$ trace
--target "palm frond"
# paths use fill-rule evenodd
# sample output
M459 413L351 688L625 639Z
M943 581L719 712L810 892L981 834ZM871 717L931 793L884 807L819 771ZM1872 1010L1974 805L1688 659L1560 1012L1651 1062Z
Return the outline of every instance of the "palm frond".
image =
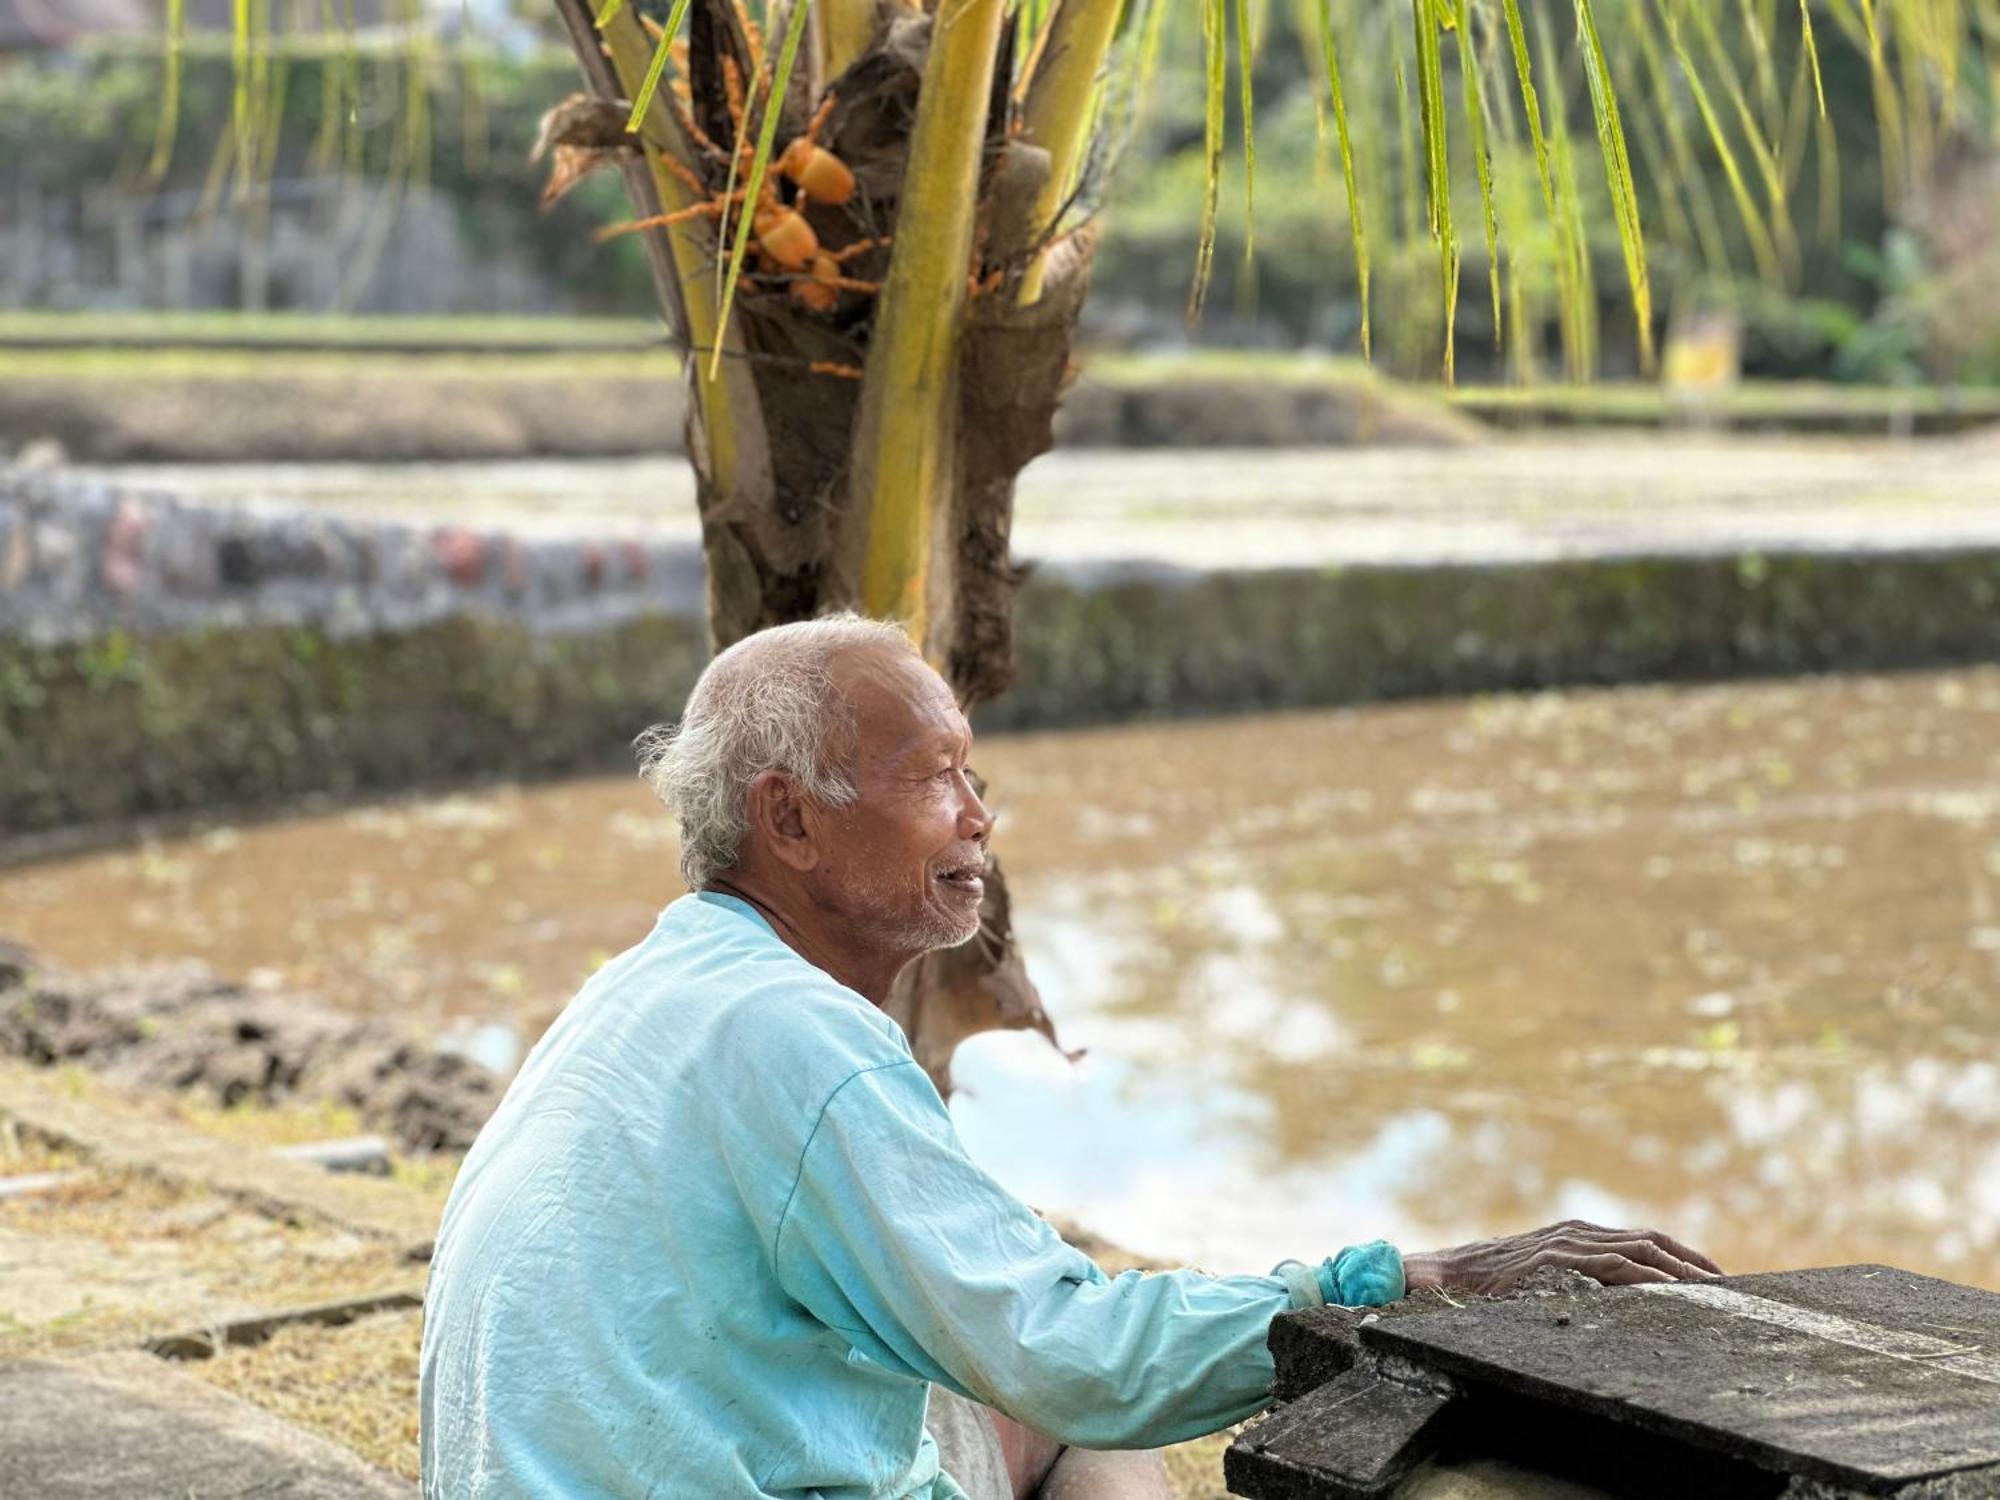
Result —
M720 297L718 325L727 327L746 255L755 230L763 188L769 172L773 147L804 35L812 0L794 0L770 87L749 172L744 184L744 201ZM750 104L746 105L746 121L757 100L758 82L762 69L752 70ZM711 355L710 378L718 373L723 350L718 342Z
M1575 0L1577 25L1596 127L1634 304L1642 369L1650 371L1653 361L1652 304L1640 210L1615 88L1597 24L1592 0Z
M1482 76L1473 35L1472 13L1469 0L1456 0L1457 33L1464 108L1481 203L1496 349L1502 346L1504 339L1497 223L1495 207L1491 154L1487 137L1486 110L1482 86Z
M1424 141L1427 222L1439 254L1440 293L1444 310L1443 372L1448 385L1455 376L1455 325L1459 285L1460 255L1452 216L1448 145L1439 16L1435 0L1411 0L1416 40L1418 112Z
M1227 49L1226 0L1201 0L1205 56L1204 125L1204 180L1195 274L1189 297L1188 316L1190 322L1200 319L1212 278L1224 152Z
M1815 264L1800 249L1804 227L1824 246L1843 232L1840 152L1864 123L1842 113L1836 89L1870 92L1884 194L1892 208L1923 184L1954 141L1991 128L2000 0L1796 0L1566 0L1280 0L1310 67L1326 190L1337 145L1365 354L1372 355L1379 302L1408 293L1422 299L1421 316L1398 318L1398 333L1433 348L1432 291L1445 328L1440 363L1452 375L1464 241L1478 212L1496 340L1538 336L1531 324L1553 295L1571 372L1595 346L1592 233L1609 275L1614 230L1642 363L1651 363L1655 306L1749 269L1780 284ZM1161 55L1199 33L1200 191L1189 317L1200 316L1214 279L1225 187L1239 148L1245 261L1274 241L1273 163L1292 165L1261 83L1286 71L1264 51L1274 13L1264 0L1007 0L1001 24L1012 74L998 84L1023 109L1078 25L1093 39L1062 114L1076 139L1055 158L1040 213L1077 222L1101 206L1104 178L1162 90ZM356 62L351 0L307 0L345 61L320 68L313 168L369 166L394 181L422 181L430 163L433 96L472 64L470 48L440 50L418 27L422 0L393 0L407 40ZM742 0L772 32L773 69L750 79L749 131L759 149L732 158L710 308L733 304L771 168L783 97L808 42L808 88L819 99L836 63L865 49L882 14L876 0ZM231 0L226 42L232 80L201 203L257 188L278 168L279 122L303 88L272 26L272 7L302 0ZM580 0L575 28L622 33L633 130L649 115L693 0L672 0L653 43L639 32L635 0ZM181 82L187 0L163 0L164 65L145 168L160 181L188 124ZM459 86L460 136L484 140L475 89ZM1587 108L1598 162L1578 157Z
M1729 136L1710 98L1698 65L1690 54L1671 7L1676 0L1656 0L1663 8L1669 44L1678 62L1700 120L1704 125L1733 197L1759 272L1773 282L1780 277L1781 267L1771 233L1744 176Z
M1244 152L1245 194L1246 260L1253 258L1255 250L1255 191L1256 157L1253 86L1253 63L1257 46L1252 33L1251 0L1234 0L1240 91L1241 126Z
M165 176L179 124L181 80L186 27L185 0L167 0L166 15L167 37L161 108L148 170L149 177L156 183Z
M1810 62L1815 94L1821 118L1826 115L1826 99L1819 55L1812 23L1811 0L1799 0L1803 52Z
M674 42L678 37L691 5L691 0L675 0L659 35L643 81L633 103L626 127L628 133L637 133L656 95ZM597 24L601 30L617 15L620 0L611 0L598 15Z
M1345 188L1352 241L1355 253L1361 314L1360 339L1364 358L1372 357L1370 302L1370 257L1365 212L1357 183L1356 162L1332 16L1332 0L1319 0L1315 16L1317 38L1328 85Z

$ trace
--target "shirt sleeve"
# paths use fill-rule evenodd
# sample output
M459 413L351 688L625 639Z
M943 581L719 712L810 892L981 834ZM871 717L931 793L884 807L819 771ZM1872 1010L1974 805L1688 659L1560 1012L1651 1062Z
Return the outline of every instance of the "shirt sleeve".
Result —
M1274 1367L1266 1345L1271 1319L1292 1306L1292 1296L1278 1277L1212 1276L1191 1271L1107 1275L970 1161L932 1084L916 1063L907 1061L866 1068L847 1079L829 1098L805 1146L795 1184L774 1231L774 1264L784 1290L869 1359L987 1404L1064 1443L1093 1448L1156 1447L1213 1432L1268 1406Z

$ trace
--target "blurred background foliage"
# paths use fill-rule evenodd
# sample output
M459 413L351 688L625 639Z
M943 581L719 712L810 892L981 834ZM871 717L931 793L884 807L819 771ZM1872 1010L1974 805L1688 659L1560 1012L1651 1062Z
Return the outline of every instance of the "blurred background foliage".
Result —
M156 51L123 40L0 62L0 201L16 209L17 227L33 213L71 245L35 287L0 270L0 301L19 307L155 310L236 305L275 311L325 312L654 314L653 288L638 243L593 244L591 230L625 215L623 188L613 175L588 182L545 214L537 210L540 172L526 160L540 114L577 85L575 59L552 41L524 52L440 48L414 55L394 41L349 51L311 39L271 46L260 160L249 175L234 170L234 66L226 48L189 49L181 71L178 127L163 172L152 171L162 93L162 63ZM140 215L151 231L170 226L226 256L267 233L275 212L326 225L349 272L332 298L309 277L287 279L282 267L258 297L227 276L198 283L184 302L153 265L127 276L113 267L121 213ZM393 283L423 258L396 252L381 221L408 216L417 203L436 204L451 223L459 284L400 293ZM477 285L472 271L504 258L517 272L496 285Z
M1990 382L2000 377L2000 310L1989 290L2000 273L2000 169L1994 153L1994 72L1979 25L1965 27L1965 63L1953 80L1906 78L1905 118L1925 118L1918 96L1936 89L1942 125L1885 147L1868 55L1843 43L1823 16L1816 36L1826 107L1823 142L1796 8L1775 7L1768 55L1770 136L1791 193L1797 244L1772 277L1756 275L1757 256L1714 144L1690 114L1679 127L1698 172L1676 172L1657 85L1662 75L1687 107L1671 55L1657 72L1637 41L1646 21L1614 27L1603 8L1639 186L1658 321L1730 314L1740 323L1745 374L1879 383ZM1347 204L1326 115L1321 65L1280 26L1259 51L1255 74L1257 161L1253 243L1240 179L1225 197L1213 293L1199 340L1230 345L1355 347L1359 324ZM1409 22L1397 6L1346 7L1349 105L1367 123L1355 133L1364 208L1376 217L1375 318L1378 360L1400 375L1433 374L1441 321L1434 250L1423 238L1421 144L1391 67ZM1169 337L1185 291L1189 237L1203 185L1199 57L1169 45L1126 161L1109 184L1109 217L1092 312L1100 330ZM1454 206L1465 261L1457 321L1461 379L1560 374L1562 335L1555 283L1556 232L1542 213L1527 145L1498 128L1493 140L1503 259L1519 255L1526 339L1496 353L1478 194L1462 131L1452 135ZM1636 370L1631 304L1579 69L1537 69L1545 103L1558 98L1572 141L1604 373ZM1566 17L1548 11L1534 21L1574 47ZM1631 0L1628 23L1648 9ZM1739 137L1740 170L1752 169Z
M227 33L188 33L168 153L159 151L164 75L158 37L126 35L0 55L0 199L20 236L32 210L40 237L35 276L18 250L0 273L0 306L235 306L316 312L653 314L652 294L636 243L593 244L592 230L626 215L620 184L601 176L544 215L528 153L540 114L576 85L575 64L540 6L519 5L466 26L382 26L340 45L313 31L271 33L241 85ZM1957 77L1926 79L1921 59L1905 67L1906 100L1929 94L1938 109L1905 108L1901 139L1881 130L1869 58L1823 18L1817 47L1827 112L1821 122L1793 7L1769 7L1769 57L1740 83L1768 123L1797 235L1764 265L1712 141L1680 99L1683 158L1666 130L1660 88L1684 93L1671 56L1646 56L1633 17L1606 7L1606 37L1624 95L1660 329L1722 313L1740 328L1744 374L1893 384L2000 382L2000 207L1987 15L1973 7ZM1355 350L1362 325L1347 202L1311 31L1258 11L1254 209L1240 167L1225 184L1211 297L1197 326L1184 318L1205 186L1203 66L1195 7L1176 7L1116 166L1086 179L1085 207L1104 210L1105 233L1085 333L1096 346ZM1453 134L1453 183L1464 263L1457 318L1460 379L1471 382L1638 370L1631 301L1580 68L1540 71L1572 139L1594 317L1575 327L1557 294L1558 231L1542 210L1531 152L1497 107L1493 142L1506 318L1527 334L1496 349L1478 192L1462 129ZM1372 222L1375 359L1396 375L1435 376L1442 329L1436 250L1423 232L1422 147L1399 61L1410 27L1404 6L1338 6L1363 203ZM162 226L237 256L289 216L335 268L308 275L289 262L170 277L154 244ZM1557 54L1574 49L1573 23L1556 7L1535 15ZM430 239L395 245L391 226L429 209ZM1240 99L1231 81L1229 135L1241 135Z

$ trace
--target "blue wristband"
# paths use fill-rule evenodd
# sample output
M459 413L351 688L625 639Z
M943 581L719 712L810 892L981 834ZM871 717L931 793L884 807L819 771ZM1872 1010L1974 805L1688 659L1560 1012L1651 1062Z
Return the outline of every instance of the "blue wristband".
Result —
M1374 1307L1400 1300L1407 1292L1403 1262L1399 1251L1387 1241L1379 1240L1345 1248L1322 1264L1318 1272L1319 1287L1326 1303L1350 1307Z

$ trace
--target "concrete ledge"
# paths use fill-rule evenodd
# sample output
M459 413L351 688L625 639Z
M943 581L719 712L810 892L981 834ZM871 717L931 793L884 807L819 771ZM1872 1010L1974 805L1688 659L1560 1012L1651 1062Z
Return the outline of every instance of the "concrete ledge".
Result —
M146 1354L122 1353L72 1361L37 1361L0 1365L0 1495L47 1500L132 1500L132 1496L208 1500L281 1494L288 1500L415 1500L417 1487L370 1467L328 1442L182 1373Z
M1198 574L1151 568L1088 575L1048 570L1022 594L1019 685L981 715L983 728L1021 728L1170 716L1329 706L1400 698L1663 680L1689 680L1942 665L2000 659L2000 547L1949 551L1604 557L1551 563L1349 568Z
M531 778L630 763L632 736L677 709L707 656L706 631L691 618L657 617L618 624L602 633L539 639L518 626L456 620L401 634L335 641L311 629L216 630L148 639L117 634L75 646L41 647L0 639L0 837L155 816L282 806L313 795L336 797L498 777Z

